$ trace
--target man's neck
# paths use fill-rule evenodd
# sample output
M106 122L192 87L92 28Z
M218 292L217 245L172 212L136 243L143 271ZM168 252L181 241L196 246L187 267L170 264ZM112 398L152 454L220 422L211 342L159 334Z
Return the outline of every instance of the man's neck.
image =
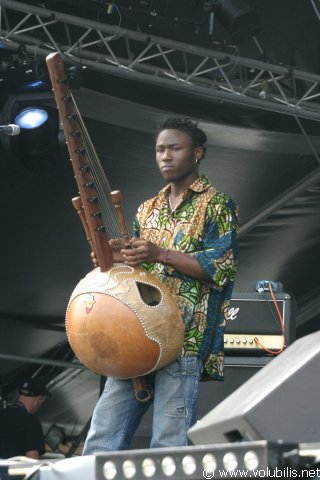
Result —
M172 199L176 199L182 196L185 191L191 186L198 177L198 174L193 174L195 175L190 176L187 178L180 181L174 182L170 182L170 196Z

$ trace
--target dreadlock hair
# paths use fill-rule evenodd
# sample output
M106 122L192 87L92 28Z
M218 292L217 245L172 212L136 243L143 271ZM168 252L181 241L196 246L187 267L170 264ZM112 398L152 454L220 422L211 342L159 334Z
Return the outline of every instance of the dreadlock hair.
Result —
M205 144L207 140L207 137L204 131L198 127L198 123L192 121L190 118L177 116L177 117L172 116L161 122L157 130L156 135L156 139L162 130L169 129L174 129L182 131L189 135L192 141L192 147L203 147L203 153L201 159L205 158L207 148L206 148Z

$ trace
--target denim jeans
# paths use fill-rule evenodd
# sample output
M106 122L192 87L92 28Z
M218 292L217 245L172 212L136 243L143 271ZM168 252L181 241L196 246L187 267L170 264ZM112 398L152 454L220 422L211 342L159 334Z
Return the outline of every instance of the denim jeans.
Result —
M152 429L151 448L188 445L187 431L196 421L199 392L199 382L202 365L201 360L196 356L179 357L168 366L148 376L148 383L152 385L154 392L154 398L144 404L136 400L132 381L108 378L103 392L100 397L94 411L89 432L84 446L83 455L90 455L98 452L128 449L132 438L143 416L153 402L154 407Z

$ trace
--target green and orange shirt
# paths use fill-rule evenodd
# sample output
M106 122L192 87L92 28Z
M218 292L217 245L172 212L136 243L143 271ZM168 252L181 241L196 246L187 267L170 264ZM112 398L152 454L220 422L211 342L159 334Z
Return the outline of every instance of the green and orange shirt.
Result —
M224 362L223 343L224 330L237 267L238 247L237 241L238 219L237 207L229 197L212 186L206 176L202 175L186 190L178 207L172 212L169 203L170 184L162 189L157 196L145 201L139 208L133 225L134 235L148 240L166 249L175 250L193 255L210 277L211 281L204 281L187 276L161 263L142 264L149 272L157 274L176 299L183 318L185 329L185 336L182 355L199 355L204 363L202 380L223 380L223 366Z

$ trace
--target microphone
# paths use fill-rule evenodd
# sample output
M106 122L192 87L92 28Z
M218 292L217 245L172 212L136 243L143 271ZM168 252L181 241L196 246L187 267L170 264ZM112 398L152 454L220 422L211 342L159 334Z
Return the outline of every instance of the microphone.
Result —
M20 128L18 125L12 124L8 124L10 125L6 125L0 126L0 134L6 134L12 136L18 135L20 132Z

